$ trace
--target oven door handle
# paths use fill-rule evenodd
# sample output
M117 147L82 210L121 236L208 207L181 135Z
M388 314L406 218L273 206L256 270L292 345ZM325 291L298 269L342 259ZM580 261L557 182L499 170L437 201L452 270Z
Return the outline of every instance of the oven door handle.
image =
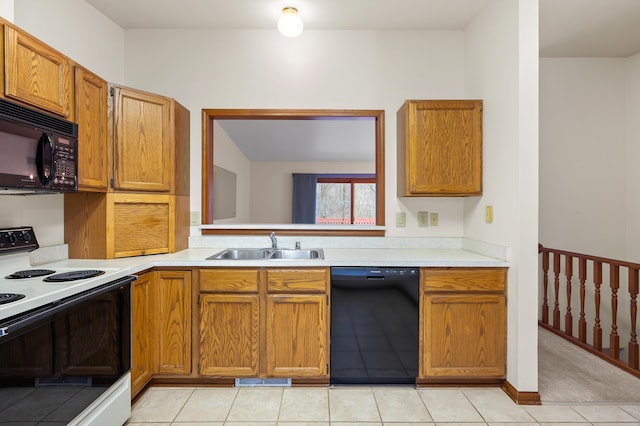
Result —
M51 303L11 318L5 322L0 323L0 338L16 332L47 317L54 315L59 312L79 304L96 296L113 290L119 287L129 285L139 277L132 275L126 276L97 287Z

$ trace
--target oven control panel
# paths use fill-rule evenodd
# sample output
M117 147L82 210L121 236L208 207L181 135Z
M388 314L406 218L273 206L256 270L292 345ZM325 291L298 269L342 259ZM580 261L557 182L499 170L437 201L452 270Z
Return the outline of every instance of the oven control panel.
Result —
M29 226L25 227L5 228L0 228L0 254L5 254L26 251L33 251L39 247L33 228Z

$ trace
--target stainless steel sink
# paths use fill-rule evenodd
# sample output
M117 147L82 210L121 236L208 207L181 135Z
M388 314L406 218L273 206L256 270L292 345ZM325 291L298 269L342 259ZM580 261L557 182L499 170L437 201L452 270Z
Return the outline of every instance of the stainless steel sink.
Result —
M324 259L324 254L322 249L277 249L273 251L269 259Z
M298 259L324 259L323 249L278 249L262 248L258 249L248 248L231 248L226 249L207 258L207 260L258 260L281 259L293 260Z

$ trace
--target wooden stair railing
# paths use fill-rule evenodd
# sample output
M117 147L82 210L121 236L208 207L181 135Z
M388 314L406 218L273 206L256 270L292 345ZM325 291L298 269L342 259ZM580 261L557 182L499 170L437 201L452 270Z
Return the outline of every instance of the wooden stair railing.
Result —
M639 363L640 359L636 325L638 312L637 301L639 290L639 278L640 264L544 247L540 243L538 252L541 256L542 274L542 300L540 326L553 332L640 378ZM626 285L629 297L629 310L619 309L621 280L621 270L627 274L622 276L622 282ZM629 331L629 338L626 352L620 345L619 327L622 322ZM609 331L609 348L603 347L603 322L612 324ZM553 303L550 307L549 294L549 273L553 273ZM579 308L576 337L574 334L574 311L572 307ZM579 290L579 300L577 304L572 298L573 291L576 286ZM589 297L593 297L593 312L586 312ZM603 294L610 294L610 300L608 305L603 306ZM608 273L608 280L603 281L603 270ZM602 318L602 312L610 312L610 317ZM588 323L592 324L591 336L588 336ZM624 321L619 321L619 316L627 313L629 317L622 317ZM564 324L561 324L561 318L564 311ZM577 278L573 270L577 264ZM564 282L564 295L560 286Z

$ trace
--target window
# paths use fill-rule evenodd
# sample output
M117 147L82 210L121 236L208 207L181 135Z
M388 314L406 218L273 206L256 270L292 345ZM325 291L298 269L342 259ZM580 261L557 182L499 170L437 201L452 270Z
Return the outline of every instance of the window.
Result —
M319 174L316 185L316 201L315 224L345 224L376 225L376 178L371 176L361 177L323 177Z

